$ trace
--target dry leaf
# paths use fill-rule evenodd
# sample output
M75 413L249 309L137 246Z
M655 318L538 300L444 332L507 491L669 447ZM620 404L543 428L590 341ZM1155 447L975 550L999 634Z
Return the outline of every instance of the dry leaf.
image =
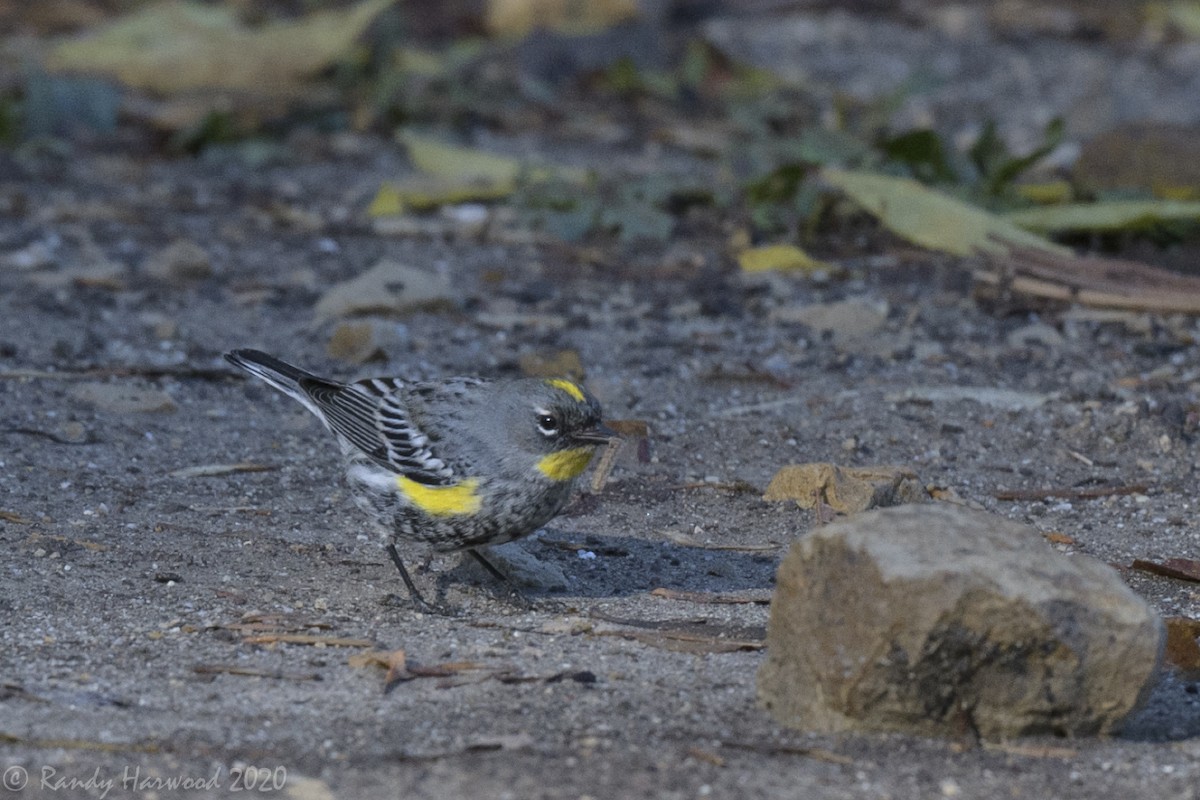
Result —
M1200 671L1200 644L1197 640L1200 636L1200 620L1183 617L1169 617L1165 619L1167 634L1167 638L1164 657L1168 664L1185 671Z
M379 650L370 650L362 652L352 653L347 659L348 666L358 669L370 667L376 667L386 669L389 667L391 658L393 651Z
M784 466L773 477L762 498L769 501L795 500L801 508L812 509L823 503L835 511L845 514L854 513L873 508L925 501L929 496L913 472L904 468L892 467L857 468L840 466L829 463L811 463Z

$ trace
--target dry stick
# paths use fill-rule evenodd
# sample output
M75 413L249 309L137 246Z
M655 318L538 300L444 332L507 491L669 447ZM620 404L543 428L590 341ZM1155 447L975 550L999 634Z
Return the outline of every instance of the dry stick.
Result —
M237 676L270 678L275 679L299 681L322 681L321 675L317 673L289 672L278 670L263 669L245 666L220 664L198 664L193 666L193 672L204 675L228 674Z
M55 750L60 749L83 750L106 752L126 752L157 753L162 749L159 745L151 743L144 744L94 741L78 739L27 738L0 732L0 744L10 744L37 749L44 749Z
M649 594L654 597L704 604L750 604L765 605L770 603L771 595L769 591L748 596L726 593L713 593L678 590L661 587L652 590Z
M797 755L837 764L847 765L855 763L853 758L839 754L824 748L799 745L749 743L732 741L721 741L721 749L735 749L770 755Z
M280 643L314 645L321 645L329 647L343 647L362 648L373 647L375 643L370 640L335 637L329 637L307 634L268 633L243 637L243 642L247 644L271 644Z
M0 371L0 380L82 380L115 377L141 377L152 378L171 377L217 381L244 377L239 374L223 368L208 368L183 366L132 365L89 368L77 370L54 371L22 369Z
M1174 558L1160 563L1136 558L1131 565L1133 569L1179 580L1194 582L1200 582L1200 561Z
M1120 496L1146 493L1149 489L1148 485L1138 484L1133 485L1109 486L1086 488L1076 488L1072 487L1019 490L1000 490L993 492L993 497L999 500L1012 501L1030 501L1048 498L1071 499L1095 499L1110 496Z

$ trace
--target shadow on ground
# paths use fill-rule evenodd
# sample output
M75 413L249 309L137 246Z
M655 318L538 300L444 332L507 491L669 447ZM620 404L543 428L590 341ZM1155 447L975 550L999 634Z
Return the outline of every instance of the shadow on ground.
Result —
M1163 671L1143 706L1129 718L1119 735L1123 739L1150 742L1176 741L1200 736L1200 681L1186 679L1172 671Z
M532 598L566 596L588 598L625 597L644 594L659 588L693 592L724 593L773 588L778 553L740 552L682 545L667 541L653 541L627 536L572 535L567 533L549 531L543 536L522 542L520 547L543 564L561 570L566 579L566 588L545 586L522 586L522 592ZM488 577L465 558L462 564L441 575L444 581L483 584Z

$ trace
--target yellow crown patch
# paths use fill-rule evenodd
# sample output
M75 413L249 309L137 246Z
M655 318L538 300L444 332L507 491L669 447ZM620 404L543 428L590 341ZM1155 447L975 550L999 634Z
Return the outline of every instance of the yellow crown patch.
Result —
M559 389L565 392L578 402L585 402L585 396L582 390L574 383L567 379L546 379L546 384Z

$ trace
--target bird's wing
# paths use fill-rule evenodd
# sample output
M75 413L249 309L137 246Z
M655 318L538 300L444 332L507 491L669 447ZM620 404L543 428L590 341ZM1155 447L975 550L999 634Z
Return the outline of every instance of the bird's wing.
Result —
M334 387L325 383L304 387L323 414L330 428L380 465L415 481L429 485L445 485L455 481L455 472L433 452L429 438L413 421L402 400L403 382L397 379L377 378Z

